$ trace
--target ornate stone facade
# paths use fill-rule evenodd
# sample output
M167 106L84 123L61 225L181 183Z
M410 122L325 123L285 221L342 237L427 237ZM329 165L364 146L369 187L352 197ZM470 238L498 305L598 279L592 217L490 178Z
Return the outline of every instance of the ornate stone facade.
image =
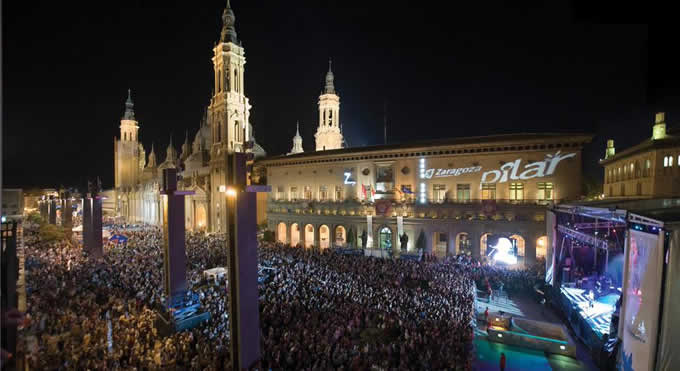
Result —
M226 221L226 214L220 210L224 208L224 194L220 193L220 186L225 184L227 169L226 155L230 153L252 151L257 159L266 153L255 141L249 119L251 106L244 92L245 51L236 35L234 14L228 2L222 16L223 26L219 41L213 49L214 81L214 93L206 109L198 130L190 144L188 131L179 155L170 139L166 152L165 160L158 166L153 144L147 163L146 153L138 138L139 124L135 119L131 95L126 103L126 110L121 122L121 137L115 139L115 213L130 222L141 222L160 225L164 211L160 189L162 170L166 168L177 168L180 179L177 186L181 189L195 191L194 195L186 196L186 229L213 232L222 232Z

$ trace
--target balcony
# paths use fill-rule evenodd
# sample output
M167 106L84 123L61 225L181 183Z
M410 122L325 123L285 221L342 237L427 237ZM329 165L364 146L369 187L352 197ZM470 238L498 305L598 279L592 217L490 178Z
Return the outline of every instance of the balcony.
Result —
M488 202L489 200L472 199L464 201L451 200L444 202L435 202L431 200L424 204L416 203L414 199L401 202L392 201L392 207L387 217L394 217L399 216L415 218L436 219L514 221L544 221L544 210L553 203L562 200L510 200L504 199ZM338 202L334 201L284 200L279 201L271 200L268 204L268 212L276 214L288 214L328 216L332 215L345 216L356 216L377 215L374 203L349 200Z

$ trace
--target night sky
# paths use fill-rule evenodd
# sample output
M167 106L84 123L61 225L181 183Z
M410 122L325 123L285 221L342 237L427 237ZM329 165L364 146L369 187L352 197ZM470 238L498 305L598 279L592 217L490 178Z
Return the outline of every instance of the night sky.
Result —
M382 143L384 106L387 101L388 143L425 139L524 132L591 132L597 136L585 152L586 175L602 178L597 160L603 156L605 139L614 138L619 151L650 136L654 111L666 110L670 128L680 127L680 77L667 51L678 41L664 38L673 26L650 26L636 8L612 13L610 8L595 9L576 3L554 1L502 2L471 2L463 7L438 8L434 2L368 1L290 1L232 0L238 36L246 50L245 91L252 105L251 120L257 140L272 156L290 151L296 120L300 121L305 150L312 150L318 117L317 103L330 57L341 102L341 120L347 142L351 147ZM161 163L171 134L178 151L188 129L192 141L213 88L212 47L218 39L225 0L177 1L117 1L109 2L3 1L3 182L5 186L38 186L81 185L86 177L101 176L105 189L113 184L113 139L118 133L128 87L132 89L141 140L148 152L153 141Z

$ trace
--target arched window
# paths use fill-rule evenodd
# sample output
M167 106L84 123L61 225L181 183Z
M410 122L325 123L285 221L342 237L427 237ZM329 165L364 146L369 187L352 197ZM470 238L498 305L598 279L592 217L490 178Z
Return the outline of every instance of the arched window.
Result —
M234 126L234 135L235 141L240 142L242 141L241 134L240 126L238 121L235 121Z
M537 239L536 244L536 257L539 258L545 258L547 253L548 243L547 244L548 241L547 236L542 236Z
M392 232L389 227L384 227L380 230L379 235L380 241L380 245L379 245L381 249L390 250L392 249Z
M460 232L456 237L456 254L465 254L470 255L471 252L470 241L468 238L468 234L464 232Z
M235 67L234 70L234 90L235 92L239 92L240 90L240 83L238 75L238 71Z
M492 234L488 233L485 233L481 236L480 241L480 256L482 257L486 256L488 248L488 237Z
M127 134L128 133L124 132L124 141L127 141Z

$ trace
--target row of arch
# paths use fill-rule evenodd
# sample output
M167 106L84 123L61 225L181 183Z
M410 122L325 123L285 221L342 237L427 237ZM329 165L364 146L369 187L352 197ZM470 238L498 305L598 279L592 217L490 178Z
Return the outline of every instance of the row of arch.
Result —
M306 224L302 230L300 228L301 225L297 223L292 223L290 226L290 236L288 236L288 228L286 224L282 222L277 225L277 230L276 237L277 241L285 243L289 242L293 247L299 243L306 247L312 247L315 243L315 227L311 224ZM319 228L319 239L318 244L321 249L331 247L331 243L342 246L346 244L347 236L345 227L341 225L335 226L335 241L331 241L330 227L326 225L321 225Z
M276 237L277 241L294 245L301 244L306 247L312 247L315 243L315 226L311 224L307 224L301 229L301 224L293 223L290 226L290 236L288 236L288 226L282 222L277 225L277 230ZM319 239L318 244L320 248L328 248L333 243L338 246L342 246L346 244L347 240L347 232L345 227L341 225L335 226L335 241L331 241L330 227L324 224L319 227ZM392 230L386 226L379 229L375 247L383 249L392 249ZM470 251L471 241L467 232L460 232L455 237L455 254L463 253ZM517 233L508 237L515 242L518 256L525 256L526 239ZM545 257L547 252L547 236L542 236L536 239L536 257ZM483 233L480 239L480 256L486 256L487 252L487 240L493 233ZM446 244L442 247L446 250Z

